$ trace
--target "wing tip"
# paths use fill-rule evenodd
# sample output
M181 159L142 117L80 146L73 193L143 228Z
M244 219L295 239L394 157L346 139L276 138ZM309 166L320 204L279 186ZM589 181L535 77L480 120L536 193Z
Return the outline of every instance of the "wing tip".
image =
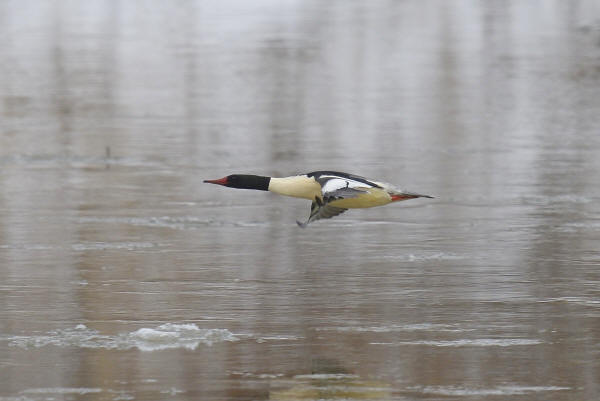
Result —
M303 223L297 220L296 222L299 227L304 229L305 228L307 227L308 223L307 221L307 223Z

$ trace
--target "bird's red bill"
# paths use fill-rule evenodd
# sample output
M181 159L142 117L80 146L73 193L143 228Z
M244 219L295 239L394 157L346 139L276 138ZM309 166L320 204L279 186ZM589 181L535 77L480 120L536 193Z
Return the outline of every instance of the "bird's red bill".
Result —
M205 183L210 183L220 185L226 185L227 183L227 177L223 177L225 178L210 180L204 180Z

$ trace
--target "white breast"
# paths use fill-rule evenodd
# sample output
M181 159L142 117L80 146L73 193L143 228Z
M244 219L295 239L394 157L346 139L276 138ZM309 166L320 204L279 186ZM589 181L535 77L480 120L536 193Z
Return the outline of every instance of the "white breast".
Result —
M314 178L303 175L301 176L296 176L280 178L271 178L268 189L269 191L283 195L314 200L316 196L321 197L321 187L314 179Z

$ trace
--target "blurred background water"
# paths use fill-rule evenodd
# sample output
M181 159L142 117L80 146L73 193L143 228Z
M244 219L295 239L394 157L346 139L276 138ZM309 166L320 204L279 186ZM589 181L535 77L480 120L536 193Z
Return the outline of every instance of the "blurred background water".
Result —
M0 2L0 400L191 400L333 399L430 400L600 400L600 4L596 1L236 1L4 1ZM284 176L321 169L341 170L370 177L436 196L375 209L355 210L302 230L294 224L309 214L309 202L256 191L240 191L201 184L203 179L238 173Z

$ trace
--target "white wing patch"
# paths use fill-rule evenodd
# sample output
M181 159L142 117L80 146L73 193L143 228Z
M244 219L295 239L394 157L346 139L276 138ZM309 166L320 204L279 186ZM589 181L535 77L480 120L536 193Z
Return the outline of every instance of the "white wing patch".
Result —
M363 182L356 181L348 178L343 178L332 176L323 176L319 178L322 180L326 180L325 184L322 187L322 191L323 197L337 196L341 196L341 194L345 194L347 196L353 193L355 197L360 193L367 192L363 189L368 186Z

